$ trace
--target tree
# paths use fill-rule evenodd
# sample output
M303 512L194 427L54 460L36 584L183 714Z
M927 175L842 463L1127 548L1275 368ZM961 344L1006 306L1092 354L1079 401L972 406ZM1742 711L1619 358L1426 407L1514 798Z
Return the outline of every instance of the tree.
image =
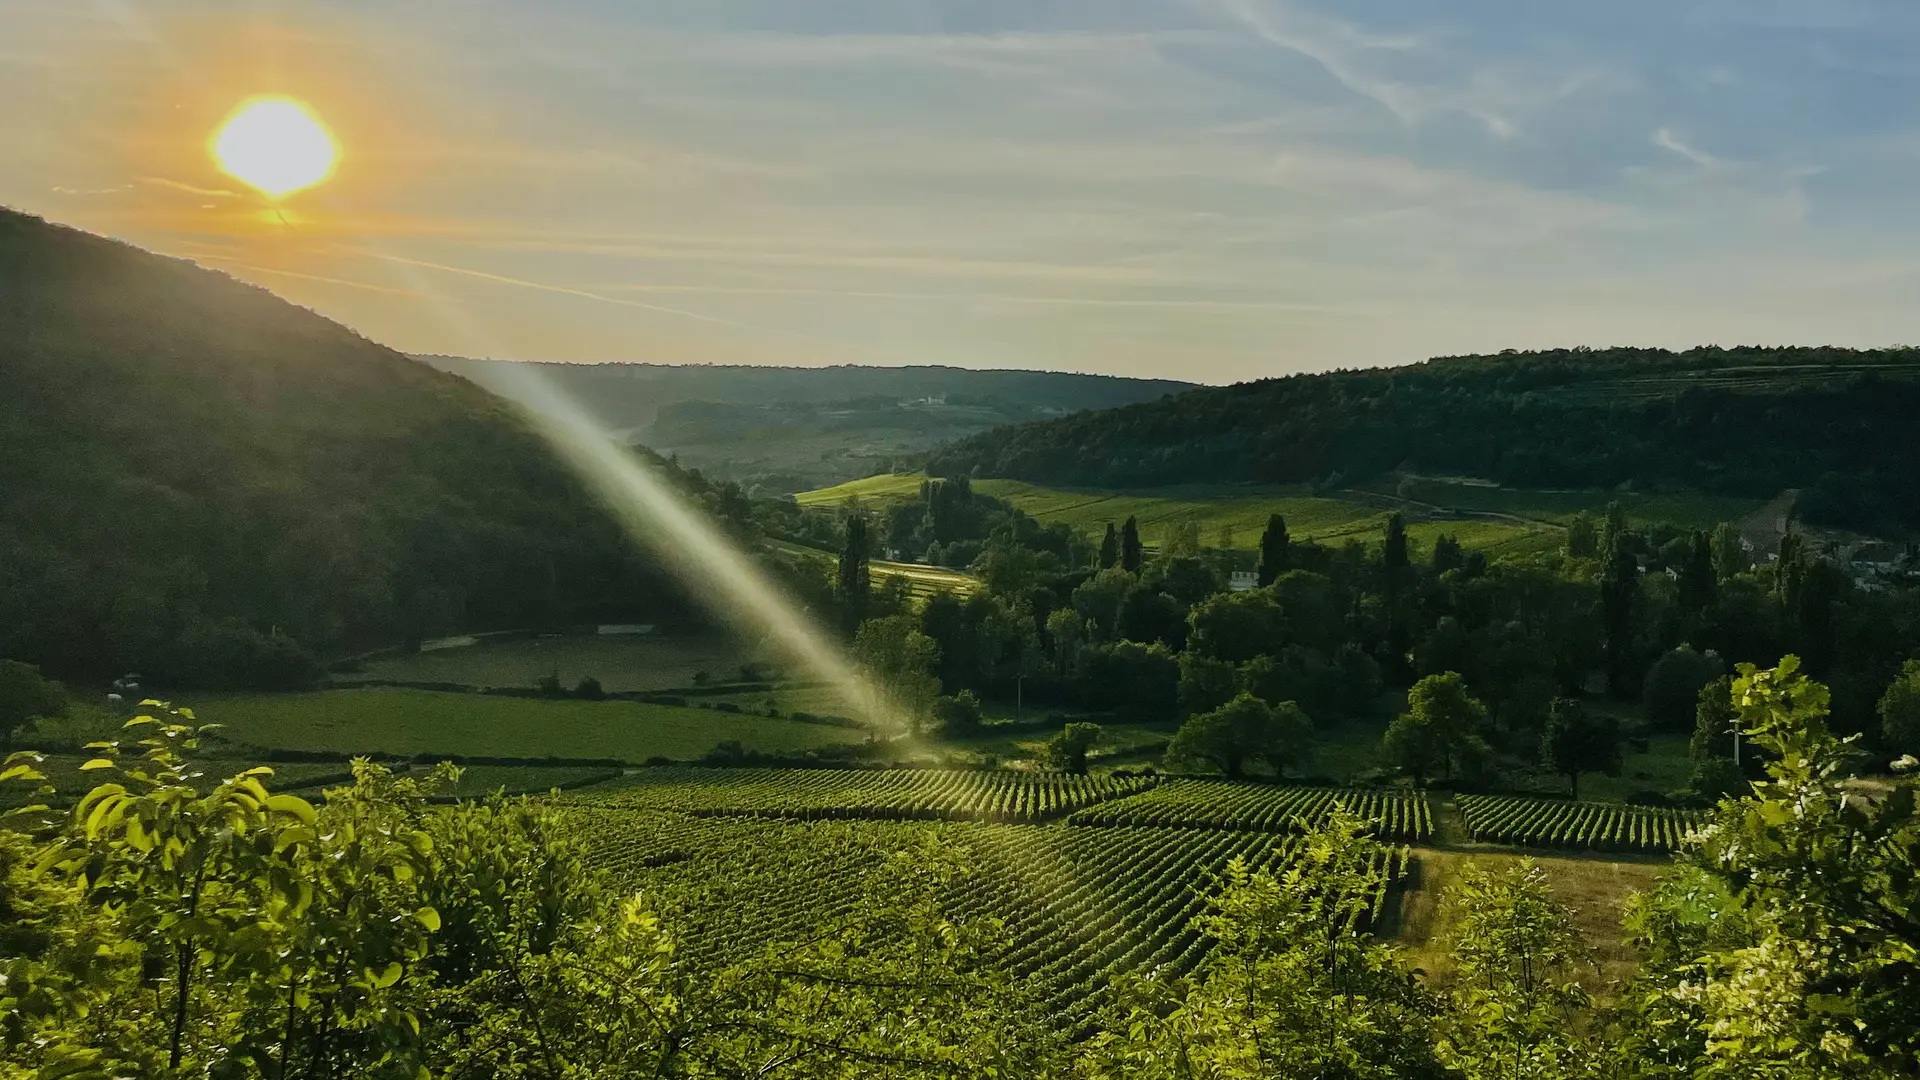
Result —
M910 734L921 734L940 689L940 679L933 673L939 659L939 647L932 638L922 632L915 618L906 614L870 620L860 626L854 641L853 653L862 667L891 705L897 707Z
M1409 550L1404 515L1396 511L1388 516L1383 547L1383 564L1389 583L1389 589L1394 588L1393 584L1409 565Z
M63 716L68 708L64 690L59 684L43 678L37 667L11 660L0 660L0 746L10 745L14 732L34 718Z
M1160 553L1162 559L1185 558L1194 558L1200 554L1200 529L1198 521L1189 517L1175 521L1169 526Z
M1287 523L1281 514L1271 514L1261 539L1257 577L1259 586L1264 588L1272 584L1280 575L1290 568L1291 544Z
M1436 772L1451 778L1457 763L1480 752L1478 729L1485 717L1485 706L1469 694L1464 680L1458 673L1450 672L1422 677L1408 692L1408 709L1390 725L1385 735L1385 750L1396 765L1411 774L1418 785Z
M1048 740L1040 754L1044 767L1078 775L1086 774L1088 753L1098 740L1101 730L1097 723L1070 722Z
M1219 593L1194 606L1188 616L1188 648L1211 657L1239 664L1278 647L1284 625L1283 614L1273 592L1264 588L1238 593Z
M1144 642L1158 641L1173 647L1182 645L1185 634L1185 612L1174 598L1157 589L1139 585L1129 590L1125 595L1116 614L1115 635L1118 639Z
M1555 898L1544 871L1529 858L1504 871L1487 871L1470 862L1442 899L1454 928L1447 942L1459 974L1453 997L1454 1011L1439 1045L1440 1058L1470 1080L1590 1076L1589 1048L1579 1039L1580 1015L1589 1002L1571 970L1587 956L1571 913Z
M1562 698L1554 701L1549 709L1546 727L1542 737L1542 755L1555 770L1569 779L1572 797L1577 800L1580 774L1588 772L1599 772L1616 778L1622 770L1622 735L1617 719L1610 715L1591 712L1574 699Z
M1730 522L1721 522L1714 529L1712 541L1714 566L1721 581L1726 581L1747 570L1751 561L1748 555L1746 544L1735 525Z
M1164 645L1157 643L1147 645L1125 641L1107 645L1091 646L1084 651L1076 681L1081 700L1091 707L1115 710L1138 720L1161 722L1178 712L1179 661Z
M972 690L962 690L957 695L937 697L934 707L934 718L948 736L964 737L978 733L982 727L983 713L981 703Z
M846 520L844 544L838 563L836 579L836 594L842 606L843 616L849 628L858 628L865 617L871 588L870 567L870 540L867 522L864 516L854 513Z
M1099 549L1098 568L1102 570L1113 569L1119 561L1119 541L1117 532L1113 524L1108 521Z
M1451 534L1441 534L1435 541L1431 559L1432 569L1436 576L1461 567L1465 565L1465 555L1458 538Z
M1208 656L1190 648L1180 654L1179 700L1182 711L1189 715L1211 711L1227 703L1236 695L1239 682L1239 671L1233 663Z
M1181 768L1203 763L1212 765L1231 779L1240 778L1247 762L1263 761L1278 775L1302 758L1310 747L1312 724L1292 702L1275 706L1244 692L1217 709L1190 717L1184 722L1169 745L1166 756L1169 767Z
M1738 715L1731 698L1732 677L1722 676L1702 686L1697 699L1694 732L1689 743L1690 776L1689 787L1697 797L1710 800L1741 795L1748 791L1748 774L1760 776L1757 757L1751 747L1742 748L1744 760L1738 763L1734 760Z
M1609 555L1626 540L1630 530L1629 521L1624 505L1617 501L1613 501L1606 506L1599 542L1601 552Z
M1382 554L1383 584L1381 600L1384 607L1387 625L1384 660L1395 672L1404 672L1410 644L1404 589L1409 570L1409 550L1403 514L1396 512L1388 516Z
M1568 524L1566 548L1569 555L1575 558L1594 558L1599 552L1599 532L1597 524L1591 514L1583 510L1575 514Z
M1715 603L1719 577L1713 540L1704 530L1697 530L1692 533L1686 557L1679 569L1678 601L1682 610L1698 618Z
M1639 586L1639 573L1637 561L1622 535L1616 535L1608 549L1608 559L1600 586L1600 596L1609 692L1617 697L1626 695L1632 685L1636 663L1635 634L1635 612Z
M1891 750L1903 754L1920 754L1920 659L1909 659L1903 664L1900 674L1888 687L1878 702L1877 709L1886 743Z
M1083 617L1092 636L1103 639L1111 639L1116 633L1120 609L1126 597L1137 585L1137 577L1122 569L1115 568L1100 571L1075 589L1071 597L1071 607Z
M1300 838L1297 859L1286 871L1254 870L1241 857L1232 860L1200 926L1215 943L1209 962L1190 980L1124 978L1117 987L1125 1010L1118 1024L1088 1041L1077 1074L1091 1080L1247 1080L1336 1077L1436 1080L1444 1074L1435 1058L1430 1034L1436 1005L1392 949L1371 939L1367 926L1375 887L1371 869L1385 853L1359 820L1336 805L1325 821Z
M1046 623L1046 638L1055 666L1056 673L1064 676L1070 672L1081 648L1088 642L1086 618L1073 609L1064 607L1049 613Z
M1696 1058L1671 1062L1668 1075L1835 1078L1853 1080L1912 1074L1920 1058L1920 967L1913 958L1920 931L1920 822L1914 775L1898 776L1880 796L1863 797L1848 786L1854 740L1837 738L1826 724L1829 690L1800 674L1798 657L1788 656L1772 671L1742 663L1730 691L1741 731L1766 754L1766 777L1741 798L1724 800L1686 874L1706 874L1714 888L1693 888L1639 920L1656 944L1647 954L1699 956L1700 963L1678 974L1691 984L1674 1019L1693 1039L1668 1046L1668 1052L1697 1051ZM1709 940L1695 928L1733 922L1731 940Z
M1143 564L1143 547L1136 518L1129 516L1123 524L1121 535L1121 567L1129 573L1138 574Z
M1456 617L1450 615L1441 617L1424 640L1417 644L1414 650L1415 673L1423 677L1451 671L1459 672L1471 669L1474 659L1472 639Z
M1702 688L1725 673L1725 665L1717 653L1701 653L1684 644L1662 656L1647 673L1643 689L1642 702L1648 725L1657 731L1678 732L1688 730L1695 719Z

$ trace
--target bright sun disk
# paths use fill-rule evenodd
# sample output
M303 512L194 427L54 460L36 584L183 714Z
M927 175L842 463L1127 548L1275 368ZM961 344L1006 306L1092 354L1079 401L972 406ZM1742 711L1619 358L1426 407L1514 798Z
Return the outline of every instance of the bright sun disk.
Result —
M276 200L326 181L332 174L339 156L336 141L318 117L302 103L286 97L255 97L244 102L234 110L213 135L209 149L222 171Z

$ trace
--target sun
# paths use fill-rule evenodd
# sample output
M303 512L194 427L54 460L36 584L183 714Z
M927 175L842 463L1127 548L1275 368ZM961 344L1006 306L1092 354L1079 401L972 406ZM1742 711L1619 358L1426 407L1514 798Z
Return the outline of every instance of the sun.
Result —
M333 173L339 157L336 141L320 119L306 105L287 97L267 96L252 98L240 104L215 131L209 143L210 152L222 171L276 200L326 181Z

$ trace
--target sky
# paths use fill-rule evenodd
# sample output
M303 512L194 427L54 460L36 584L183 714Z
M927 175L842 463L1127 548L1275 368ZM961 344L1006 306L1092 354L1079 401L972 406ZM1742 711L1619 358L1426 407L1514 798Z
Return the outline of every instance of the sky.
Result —
M403 350L573 361L921 364L1037 368L1225 382L1463 353L1581 345L1894 344L1920 338L1920 5L1908 0L1453 0L328 0L0 0L0 203L232 272ZM332 182L271 206L214 168L205 140L238 101L265 92L305 100L336 132L343 158Z

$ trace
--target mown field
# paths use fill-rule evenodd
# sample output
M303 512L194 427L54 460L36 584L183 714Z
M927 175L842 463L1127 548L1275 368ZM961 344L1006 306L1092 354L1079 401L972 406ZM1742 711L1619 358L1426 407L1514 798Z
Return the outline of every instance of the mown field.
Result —
M1048 488L1017 481L988 479L975 481L974 490L1006 501L1043 523L1063 522L1090 536L1132 517L1138 521L1145 544L1156 548L1177 522L1196 521L1204 545L1254 549L1271 514L1284 515L1292 537L1336 546L1349 540L1376 542L1391 511L1363 500L1311 495L1304 487L1270 488L1224 487L1180 487L1141 492L1118 492ZM1409 523L1409 537L1418 548L1428 548L1441 533L1454 535L1465 545L1497 555L1552 547L1560 542L1557 531L1548 525L1478 520L1414 521ZM917 497L922 477L915 473L872 477L795 496L802 505L838 505L853 499L875 504Z
M474 644L364 661L358 671L333 676L337 685L374 680L442 683L476 687L532 687L542 678L553 674L569 689L588 676L598 680L608 692L659 690L691 687L703 682L732 682L742 680L742 666L769 659L764 652L724 635L675 635L656 633L641 635L552 635Z
M1762 508L1764 501L1692 492L1658 493L1583 491L1544 491L1507 488L1431 478L1399 482L1385 480L1362 486L1363 490L1462 511L1505 514L1561 524L1582 511L1602 516L1610 503L1619 502L1635 527L1662 522L1686 528L1710 528L1722 521L1738 522Z
M348 689L306 693L217 695L196 703L202 722L225 724L231 739L260 747L329 752L490 757L615 759L638 763L657 756L682 760L695 759L728 739L767 752L795 751L864 740L864 730L713 710L617 701L561 701L396 689Z

